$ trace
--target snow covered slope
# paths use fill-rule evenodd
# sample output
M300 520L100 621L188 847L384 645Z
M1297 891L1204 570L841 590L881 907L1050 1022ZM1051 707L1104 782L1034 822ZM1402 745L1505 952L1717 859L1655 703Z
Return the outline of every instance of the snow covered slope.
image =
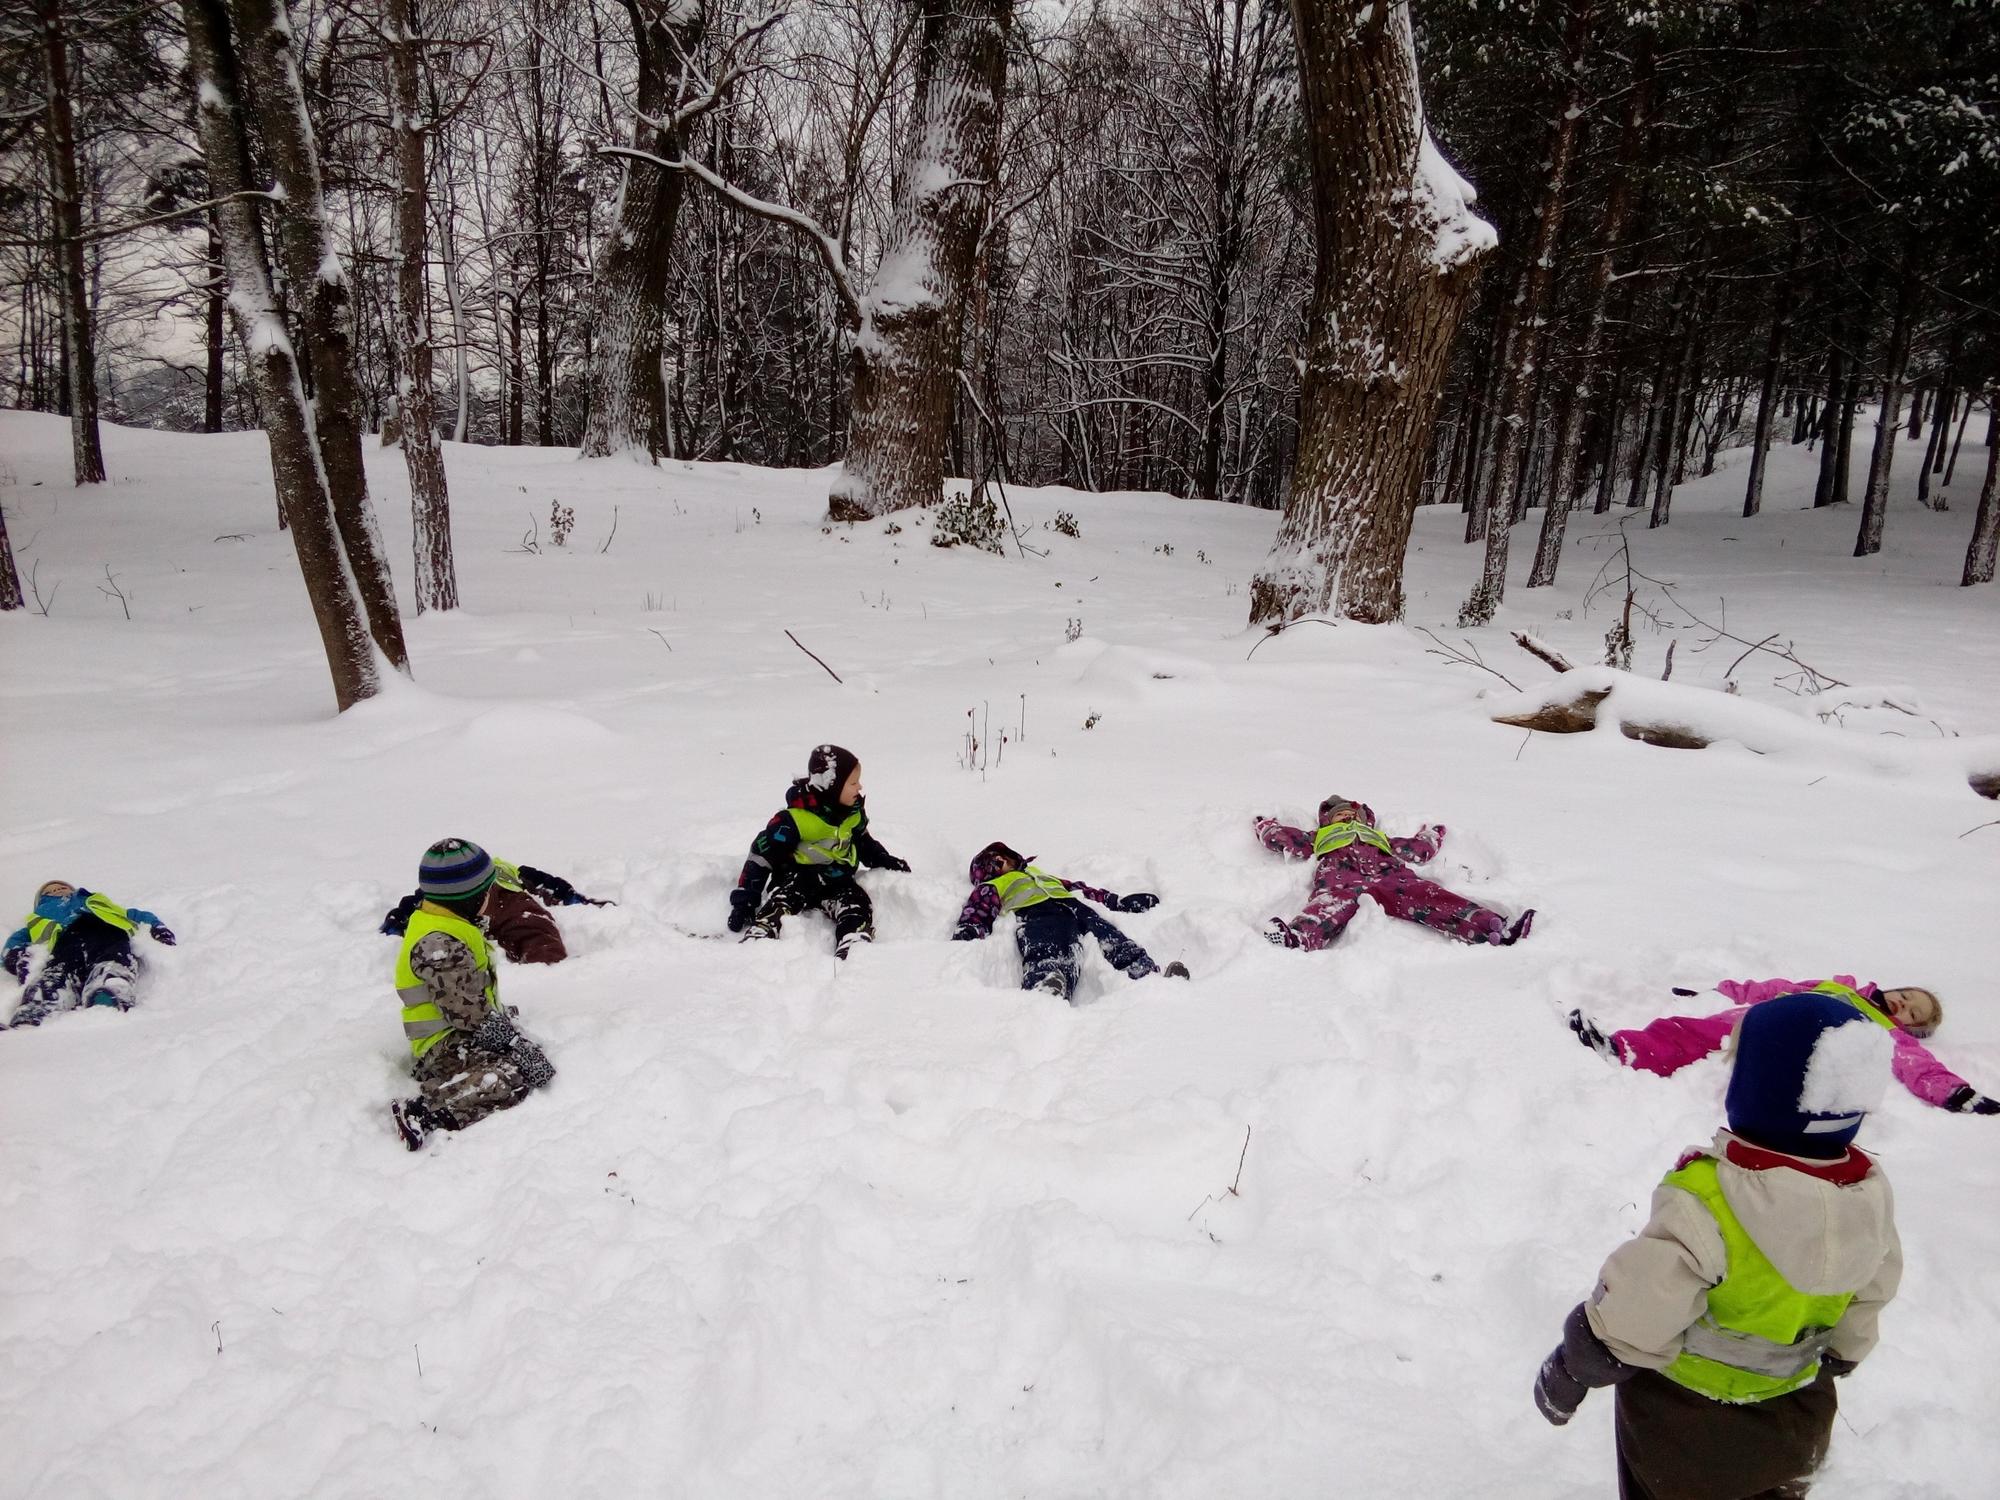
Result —
M1943 1059L2000 1093L2000 826L1960 779L1875 770L1864 757L1652 749L1609 734L1530 738L1486 719L1494 677L1439 657L1413 628L1303 625L1273 640L1243 630L1244 591L1275 518L1157 496L1015 493L1035 557L934 550L921 526L821 533L825 474L576 461L566 452L448 449L464 611L408 619L417 680L338 719L288 540L275 529L262 439L106 431L111 486L74 492L60 422L0 412L0 500L51 613L0 619L0 899L59 875L162 913L183 946L154 949L142 1009L67 1015L0 1044L0 1494L55 1497L482 1496L1599 1496L1610 1490L1610 1400L1551 1431L1528 1399L1536 1365L1673 1158L1719 1120L1721 1062L1665 1080L1606 1069L1562 1025L1572 1005L1633 1025L1670 1006L1669 985L1843 971L1944 995ZM1782 448L1761 519L1736 520L1739 470L1682 489L1671 528L1632 533L1635 559L1697 613L1903 705L1845 710L1852 734L2000 733L2000 590L1954 588L1971 513L1895 505L1881 557L1851 560L1853 514L1800 511L1810 471ZM1976 1498L1996 1492L2000 1120L1945 1116L1896 1091L1863 1133L1895 1180L1910 1269L1878 1354L1849 1382L1823 1496ZM504 977L561 1076L527 1104L412 1157L388 1129L405 1064L380 919L431 840L455 833L621 903L560 913L573 961ZM1273 950L1258 930L1302 901L1308 874L1259 850L1252 813L1303 819L1332 790L1367 798L1394 832L1447 823L1441 877L1539 925L1520 948L1470 951L1367 911L1330 953ZM713 940L743 850L818 740L862 755L874 828L915 872L870 876L883 940L838 968L816 917L753 949ZM1121 925L1196 979L1129 984L1092 957L1076 1010L1017 991L1011 942L948 943L972 851L998 837L1067 875L1164 899ZM1523 687L1549 676L1505 636L1526 626L1579 661L1596 661L1613 600L1583 600L1617 517L1576 517L1559 587L1515 594L1476 649ZM1449 511L1418 522L1409 619L1443 637L1479 563ZM1638 671L1713 686L1742 647L1640 622ZM409 547L400 457L369 456L399 572ZM1746 695L1804 713L1768 654L1736 669ZM568 547L550 545L550 502L576 510Z

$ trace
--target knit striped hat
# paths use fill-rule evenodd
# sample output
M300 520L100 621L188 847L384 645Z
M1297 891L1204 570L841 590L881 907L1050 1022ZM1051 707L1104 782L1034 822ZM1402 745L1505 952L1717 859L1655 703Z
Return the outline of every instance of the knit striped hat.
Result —
M480 896L494 881L496 873L493 861L484 849L469 841L454 838L437 841L425 853L420 863L418 884L423 897L439 901L462 901Z

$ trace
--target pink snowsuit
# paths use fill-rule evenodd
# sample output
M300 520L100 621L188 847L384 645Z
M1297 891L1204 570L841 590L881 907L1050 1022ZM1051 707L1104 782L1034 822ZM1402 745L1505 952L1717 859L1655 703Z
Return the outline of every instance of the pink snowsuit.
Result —
M1715 986L1719 993L1736 1003L1729 1009L1704 1017L1664 1016L1639 1029L1617 1031L1609 1037L1627 1066L1666 1077L1723 1047L1748 1007L1776 997L1811 990L1820 980L1775 979L1760 981L1725 981ZM1893 1030L1892 1075L1918 1099L1941 1108L1956 1090L1968 1087L1964 1080L1944 1067L1918 1038L1898 1027ZM1835 975L1832 981L1856 990L1873 1001L1879 993L1878 988L1847 975Z
M1389 839L1392 853L1358 840L1317 857L1313 891L1301 913L1288 924L1304 950L1318 950L1331 944L1354 917L1364 894L1375 900L1388 914L1472 944L1500 944L1506 939L1506 917L1417 874L1409 865L1427 863L1437 854L1445 830L1432 826L1413 837ZM1254 820L1255 831L1266 848L1291 858L1312 858L1315 834L1263 816ZM1373 811L1355 804L1358 821L1374 826Z

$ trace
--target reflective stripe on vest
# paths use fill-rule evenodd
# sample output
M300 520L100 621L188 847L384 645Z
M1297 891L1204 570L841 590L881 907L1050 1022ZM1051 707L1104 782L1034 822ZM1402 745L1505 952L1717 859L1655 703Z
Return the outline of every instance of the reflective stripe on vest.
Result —
M802 840L794 856L796 863L807 865L839 865L853 867L858 864L858 854L853 845L853 837L863 818L858 808L836 825L807 809L794 807L787 809Z
M485 934L476 925L430 902L424 902L411 914L399 952L395 975L397 991L403 1002L402 1025L414 1058L418 1060L456 1028L433 998L429 985L414 974L409 959L415 946L424 936L441 931L465 944L486 976L485 997L489 1008L498 1008L497 983Z
M1845 1001L1861 1012L1866 1018L1891 1031L1897 1030L1895 1023L1885 1012L1858 991L1833 981L1824 981L1812 987L1811 993L1820 993Z
M1008 871L988 882L1000 895L1003 911L1013 912L1051 900L1075 899L1075 894L1064 887L1061 880L1031 865L1024 871Z
M1811 1382L1854 1293L1811 1295L1794 1290L1757 1246L1726 1201L1719 1184L1716 1159L1704 1156L1667 1175L1664 1182L1694 1194L1712 1214L1725 1245L1727 1274L1707 1292L1707 1307L1701 1319L1684 1333L1682 1353L1662 1372L1680 1385L1715 1400L1739 1404L1757 1402L1793 1391Z
M1394 853L1389 839L1378 830L1366 824L1350 821L1340 821L1321 826L1314 835L1313 852L1315 856L1325 855L1359 841L1369 844L1387 853Z
M495 871L495 883L504 889L518 892L523 890L519 866L495 857L492 861Z
M125 909L96 892L86 892L84 911L75 915L80 916L87 913L128 934L136 932L136 924L127 917ZM64 929L64 925L52 919L31 914L24 923L31 943L53 943Z
M51 919L31 914L24 923L31 943L53 943L62 930L60 924Z

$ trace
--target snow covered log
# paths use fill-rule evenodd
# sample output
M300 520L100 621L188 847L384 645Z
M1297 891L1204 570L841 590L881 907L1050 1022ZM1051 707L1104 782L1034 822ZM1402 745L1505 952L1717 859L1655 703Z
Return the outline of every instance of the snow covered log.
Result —
M1927 741L1845 730L1782 708L1707 689L1643 678L1608 666L1575 668L1541 687L1506 696L1490 715L1495 723L1558 734L1612 729L1627 738L1662 747L1696 749L1732 742L1754 753L1817 760L1831 767L1912 776L1950 773L1983 797L2000 798L2000 735L1943 738Z

